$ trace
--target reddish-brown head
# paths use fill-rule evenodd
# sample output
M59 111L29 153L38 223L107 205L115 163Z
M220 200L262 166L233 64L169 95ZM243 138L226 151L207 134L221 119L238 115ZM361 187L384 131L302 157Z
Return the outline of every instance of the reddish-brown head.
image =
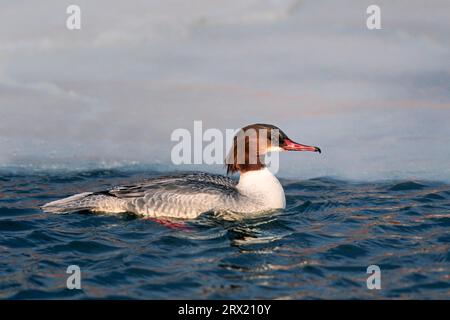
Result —
M233 173L239 171L242 173L253 170L258 170L265 167L262 156L269 152L292 151L309 151L322 153L319 147L310 146L297 143L288 138L286 134L276 126L265 124L252 124L240 129L234 138L232 147L226 159L227 173Z

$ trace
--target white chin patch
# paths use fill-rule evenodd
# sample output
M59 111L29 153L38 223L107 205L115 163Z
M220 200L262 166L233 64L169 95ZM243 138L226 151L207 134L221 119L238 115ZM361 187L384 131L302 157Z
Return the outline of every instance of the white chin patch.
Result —
M281 152L285 150L278 146L272 146L268 148L267 151L268 152Z

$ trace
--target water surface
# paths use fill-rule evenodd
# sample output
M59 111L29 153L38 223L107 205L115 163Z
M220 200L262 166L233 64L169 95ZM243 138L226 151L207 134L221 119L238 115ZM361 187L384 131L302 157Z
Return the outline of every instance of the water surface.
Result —
M357 298L370 299L389 298L450 299L450 185L438 182L420 181L355 182L323 178L304 180L282 180L287 199L287 207L284 211L253 219L230 221L208 214L188 223L183 228L171 228L154 221L129 215L95 215L84 212L61 215L44 213L38 207L44 203L83 191L93 191L157 174L142 171L118 170L92 170L72 172L23 172L3 171L0 175L0 299L120 298L153 299L184 298L209 299L255 299L339 299ZM73 264L80 266L82 274L82 290L67 290L66 285L66 268ZM368 266L373 264L381 267L381 290L368 290L366 284Z

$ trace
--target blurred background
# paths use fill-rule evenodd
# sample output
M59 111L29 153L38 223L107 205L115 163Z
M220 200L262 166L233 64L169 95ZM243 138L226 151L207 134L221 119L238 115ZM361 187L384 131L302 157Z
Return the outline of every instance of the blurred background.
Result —
M235 0L221 2L204 0L126 1L46 1L0 1L0 168L45 169L81 169L89 167L159 166L169 170L178 168L170 163L170 152L175 143L170 141L170 134L177 128L193 129L193 120L202 120L204 128L237 128L257 121L278 125L295 141L322 147L323 154L282 154L280 176L303 178L325 176L361 180L408 178L439 180L450 180L450 2L446 0L367 1L363 0L317 1ZM66 27L66 7L74 3L81 7L81 30L70 31ZM368 30L366 9L371 3L381 6L382 30ZM221 172L222 166L199 166L206 170Z

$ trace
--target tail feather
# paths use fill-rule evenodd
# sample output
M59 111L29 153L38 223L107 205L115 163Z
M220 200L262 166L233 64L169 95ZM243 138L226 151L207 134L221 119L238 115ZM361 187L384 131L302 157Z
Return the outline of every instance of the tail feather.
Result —
M89 192L81 193L70 197L55 201L45 204L42 208L45 212L54 213L68 213L85 210L90 210L95 209L95 202L93 198L93 193Z
M85 192L66 198L48 203L41 208L46 212L53 213L69 213L86 210L97 212L119 213L127 211L127 201L105 194L105 192L98 192L94 193L90 192Z

